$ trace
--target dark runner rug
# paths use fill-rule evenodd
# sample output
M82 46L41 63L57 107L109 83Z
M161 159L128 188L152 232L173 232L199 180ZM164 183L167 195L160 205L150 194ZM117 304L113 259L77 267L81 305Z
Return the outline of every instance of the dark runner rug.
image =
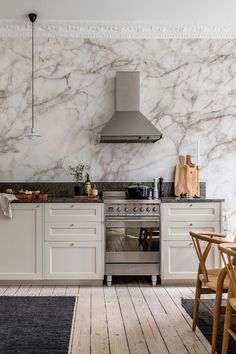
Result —
M67 354L68 352L70 338L75 301L75 297L24 297L2 296L0 299L0 354L56 354Z
M210 344L211 344L212 327L213 319L213 318L200 304L199 309L199 313L198 322L197 324L199 328L205 337L206 337ZM218 337L217 348L217 353L219 354L221 353L223 334L224 321L224 317L225 316L221 315L219 327ZM194 300L192 299L183 299L182 297L182 305L183 307L189 315L193 318L193 312ZM228 354L235 354L236 352L236 343L231 337L229 347ZM214 299L206 299L208 300L203 300L211 307L209 308L214 309ZM236 332L236 327L232 327Z

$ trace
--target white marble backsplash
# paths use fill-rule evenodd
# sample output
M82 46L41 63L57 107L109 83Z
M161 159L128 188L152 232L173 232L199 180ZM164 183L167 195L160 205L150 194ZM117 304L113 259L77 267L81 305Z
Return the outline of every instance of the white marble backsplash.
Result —
M197 139L201 141L201 180L207 181L207 196L226 198L227 228L236 233L236 98L236 40L188 39L139 39L135 40L59 38L36 38L35 106L36 114L36 129L43 137L33 143L23 136L30 129L31 117L31 43L29 38L0 38L0 180L4 182L23 181L71 181L67 166L83 162L91 165L91 179L98 181L148 181L161 176L167 181L173 180L174 167L179 154L191 154L195 163ZM164 139L154 144L97 144L97 136L114 111L114 82L115 72L121 70L139 70L141 74L141 111L164 133Z

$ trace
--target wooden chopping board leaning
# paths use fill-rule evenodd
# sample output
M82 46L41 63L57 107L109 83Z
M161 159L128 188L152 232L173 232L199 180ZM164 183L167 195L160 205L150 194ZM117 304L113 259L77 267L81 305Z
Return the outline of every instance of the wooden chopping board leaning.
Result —
M193 197L198 195L198 170L196 165L192 163L190 154L185 157L186 156L181 155L179 158L180 164L176 165L175 172L175 181L174 185L175 189L175 195L179 197L182 196Z

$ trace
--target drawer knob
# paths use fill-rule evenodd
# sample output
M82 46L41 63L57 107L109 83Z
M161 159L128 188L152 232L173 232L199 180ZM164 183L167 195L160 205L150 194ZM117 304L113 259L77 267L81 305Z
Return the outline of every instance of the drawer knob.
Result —
M73 203L71 206L70 204L70 207L74 207Z
M74 224L69 225L72 227L74 227Z
M192 246L194 244L191 242L190 241L189 246Z
M71 243L70 246L74 246L74 243Z
M192 222L191 224L190 222L189 226L193 226Z
M192 207L192 204L190 204L189 207Z

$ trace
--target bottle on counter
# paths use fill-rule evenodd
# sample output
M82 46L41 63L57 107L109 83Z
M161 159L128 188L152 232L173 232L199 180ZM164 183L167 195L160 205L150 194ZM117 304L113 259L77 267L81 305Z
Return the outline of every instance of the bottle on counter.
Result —
M91 190L91 195L95 197L99 196L98 195L98 191L95 184L93 184Z
M164 187L163 183L164 179L163 178L159 178L159 197L160 199L164 197Z
M158 190L158 178L156 178L158 177L154 178L154 184L153 195L153 199L158 199L158 193L159 195Z
M89 174L87 172L87 178L85 184L85 194L89 196L91 193L91 182L89 178Z

